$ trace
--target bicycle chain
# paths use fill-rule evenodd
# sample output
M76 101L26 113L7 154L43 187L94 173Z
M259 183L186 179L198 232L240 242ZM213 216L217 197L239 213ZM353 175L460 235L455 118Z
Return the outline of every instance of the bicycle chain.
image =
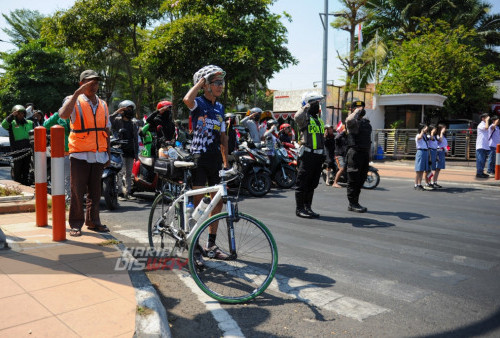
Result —
M24 149L22 149L8 153L7 153L0 157L0 160L7 161L14 161L14 162L22 159L26 157L31 156L32 152L32 150L28 148ZM23 154L18 157L13 157L14 155L18 155L16 154Z

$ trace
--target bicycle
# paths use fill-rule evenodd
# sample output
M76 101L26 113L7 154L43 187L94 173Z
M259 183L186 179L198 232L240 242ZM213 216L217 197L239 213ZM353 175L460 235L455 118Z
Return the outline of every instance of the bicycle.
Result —
M190 274L203 292L222 303L241 303L251 300L264 292L274 277L277 268L278 256L276 243L270 231L262 222L251 216L238 211L237 197L235 202L227 195L227 183L230 176L238 177L236 169L220 170L221 183L213 186L193 190L189 189L190 170L196 166L193 162L175 161L172 165L184 171L183 190L179 196L174 196L169 192L164 190L154 199L148 222L148 235L150 247L155 254L171 257L180 257L186 250L188 254L188 263ZM187 206L191 196L216 193L197 221L188 219ZM217 234L216 247L229 255L226 260L218 260L214 258L213 248L207 250L202 247L201 243L207 243L209 229L217 226ZM227 211L208 217L221 199L226 206ZM201 250L205 260L203 266L199 266L194 258L196 250Z

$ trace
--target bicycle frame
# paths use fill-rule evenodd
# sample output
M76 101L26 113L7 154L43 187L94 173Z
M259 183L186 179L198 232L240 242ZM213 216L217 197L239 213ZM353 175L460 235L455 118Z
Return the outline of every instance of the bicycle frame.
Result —
M172 202L172 205L182 205L184 217L183 229L186 234L186 239L189 244L193 235L201 224L203 224L215 207L220 201L222 199L227 197L227 184L224 179L224 175L221 175L222 183L218 184L214 186L190 190L185 191ZM203 195L214 192L216 193L203 213L192 227L190 227L186 208L185 207L188 203L189 197ZM227 211L230 218L233 218L233 211L231 199L227 199L226 204ZM224 174L231 172L229 170L224 172Z

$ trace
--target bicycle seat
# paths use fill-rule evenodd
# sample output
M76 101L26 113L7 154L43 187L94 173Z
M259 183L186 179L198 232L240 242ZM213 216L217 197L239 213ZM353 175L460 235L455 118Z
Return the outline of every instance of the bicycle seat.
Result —
M154 159L151 157L146 157L139 155L138 157L140 162L145 165L151 167L154 165Z

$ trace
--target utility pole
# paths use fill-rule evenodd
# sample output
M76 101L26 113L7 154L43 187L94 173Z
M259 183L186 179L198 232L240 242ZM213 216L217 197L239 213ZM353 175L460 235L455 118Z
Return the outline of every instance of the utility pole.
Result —
M326 105L327 93L327 65L328 43L328 0L324 0L324 13L320 13L320 17L324 28L323 41L323 55L322 78L322 94L324 98L321 109L323 110L321 116L324 123L326 123L327 111ZM324 15L324 20L322 19Z

